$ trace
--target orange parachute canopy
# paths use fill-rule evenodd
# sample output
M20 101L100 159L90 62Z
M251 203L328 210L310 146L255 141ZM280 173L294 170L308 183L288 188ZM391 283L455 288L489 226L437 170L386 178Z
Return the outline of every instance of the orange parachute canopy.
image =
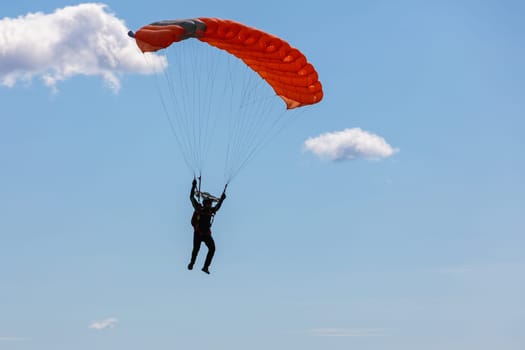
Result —
M166 48L173 43L190 38L195 38L210 45L226 51L240 59L263 78L285 102L288 109L314 104L320 102L323 96L322 86L315 69L298 49L292 47L283 39L235 21L213 18L198 18L194 19L173 20L156 22L141 28L135 33L130 31L129 35L135 38L138 46L142 52L151 52Z

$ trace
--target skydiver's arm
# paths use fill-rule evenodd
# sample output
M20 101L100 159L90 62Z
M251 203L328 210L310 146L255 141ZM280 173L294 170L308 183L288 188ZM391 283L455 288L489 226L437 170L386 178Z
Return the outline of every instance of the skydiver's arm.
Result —
M192 187L190 193L190 200L194 209L198 209L199 204L197 200L196 201L195 197L196 181L194 178L192 185Z
M223 202L226 197L226 193L225 195L224 191L220 198L217 204L213 209L214 209L214 212L217 212L220 208Z

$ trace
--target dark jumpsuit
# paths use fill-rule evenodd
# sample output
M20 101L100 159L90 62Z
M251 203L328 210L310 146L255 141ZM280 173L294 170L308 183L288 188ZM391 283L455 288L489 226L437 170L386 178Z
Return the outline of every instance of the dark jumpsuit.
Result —
M195 186L193 186L190 195L190 199L195 210L192 219L192 223L194 230L193 247L190 264L193 266L196 260L202 242L204 242L208 249L208 251L203 268L207 269L210 265L215 252L215 244L211 234L211 228L212 218L220 208L224 199L221 197L216 206L207 208L200 204L194 197L195 191Z

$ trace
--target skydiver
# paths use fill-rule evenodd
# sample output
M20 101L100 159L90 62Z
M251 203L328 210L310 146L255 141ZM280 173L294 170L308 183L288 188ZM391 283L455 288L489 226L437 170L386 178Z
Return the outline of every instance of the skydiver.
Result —
M191 222L194 229L193 248L191 256L191 260L187 267L190 270L192 270L200 248L201 242L205 243L208 249L204 265L202 271L209 274L209 269L215 250L215 244L211 234L211 226L214 216L220 208L226 196L225 192L226 188L215 206L212 206L213 200L209 197L204 198L202 205L199 202L195 197L195 191L197 183L196 179L194 177L190 194L190 199L194 209L194 211Z

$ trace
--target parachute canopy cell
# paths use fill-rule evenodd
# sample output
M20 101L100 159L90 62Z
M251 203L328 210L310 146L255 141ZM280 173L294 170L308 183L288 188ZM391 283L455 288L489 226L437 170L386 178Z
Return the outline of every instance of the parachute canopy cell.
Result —
M138 46L142 52L152 52L166 48L172 44L190 38L195 38L217 48L224 50L240 59L270 85L278 96L282 98L286 104L288 109L291 109L320 102L323 96L322 86L315 69L298 49L292 47L283 39L235 21L213 18L189 19L160 21L142 27L135 33L130 32L130 36L134 37Z

